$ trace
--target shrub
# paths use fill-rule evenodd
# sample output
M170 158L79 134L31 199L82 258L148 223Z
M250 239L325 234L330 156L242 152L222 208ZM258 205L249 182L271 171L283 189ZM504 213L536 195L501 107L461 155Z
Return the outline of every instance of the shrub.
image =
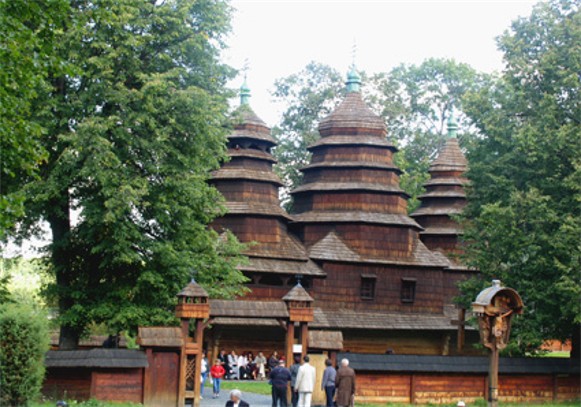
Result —
M48 320L42 312L36 311L26 305L14 303L0 304L0 406L27 406L30 401L35 399L39 394L44 376L44 357L49 345Z

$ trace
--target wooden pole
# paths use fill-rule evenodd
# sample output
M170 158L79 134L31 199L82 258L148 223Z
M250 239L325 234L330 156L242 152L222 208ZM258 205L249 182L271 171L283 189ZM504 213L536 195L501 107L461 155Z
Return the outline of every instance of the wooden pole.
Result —
M302 349L301 358L303 358L306 354L307 356L308 338L308 326L306 322L301 322L301 341Z
M496 340L493 345L490 355L489 376L488 406L489 407L498 407L498 379L499 357L499 353L498 349L496 345Z
M196 323L195 342L198 346L198 352L195 356L195 362L194 385L194 407L200 407L201 383L201 376L202 354L203 340L204 328L204 324L202 319L196 319Z
M462 307L461 306L458 310L458 320L459 322L457 336L457 350L459 353L462 352L464 346L465 340L465 319L466 309Z
M183 342L180 353L179 379L178 382L178 396L177 407L185 407L185 398L186 376L186 369L187 361L186 346L187 340L189 333L189 319L181 319L182 336Z
M294 335L295 329L294 322L290 321L287 321L286 342L286 353L287 367L290 368L290 367L293 363L293 359L294 359L293 355Z

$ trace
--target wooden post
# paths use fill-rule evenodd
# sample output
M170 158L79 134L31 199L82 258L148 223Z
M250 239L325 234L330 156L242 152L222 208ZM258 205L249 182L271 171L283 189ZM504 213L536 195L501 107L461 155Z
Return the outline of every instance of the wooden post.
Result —
M497 346L493 346L490 354L489 377L488 405L488 407L498 407L498 378L499 356L499 351Z
M152 387L152 369L154 369L153 351L151 347L146 348L146 355L148 363L148 367L144 368L143 383L143 387L142 402L144 405L148 405L150 401L151 397Z
M286 342L286 353L287 367L289 368L292 366L294 358L293 351L295 326L293 321L287 321Z
M308 338L308 326L306 322L302 322L300 323L301 327L301 341L302 349L301 358L303 358L306 354L307 356Z
M416 404L416 394L415 377L413 373L411 373L410 376L410 404Z
M194 385L194 407L200 407L201 383L201 376L202 354L203 340L204 328L204 324L202 319L196 319L196 323L195 342L198 346L198 352L195 356L195 362Z
M178 397L177 407L184 407L185 405L186 371L187 361L186 346L187 340L189 333L189 319L182 319L181 322L182 333L183 343L180 351L179 364Z
M458 310L458 320L459 322L457 336L457 350L459 353L462 352L463 346L464 348L465 338L465 317L466 309L462 307L461 306Z

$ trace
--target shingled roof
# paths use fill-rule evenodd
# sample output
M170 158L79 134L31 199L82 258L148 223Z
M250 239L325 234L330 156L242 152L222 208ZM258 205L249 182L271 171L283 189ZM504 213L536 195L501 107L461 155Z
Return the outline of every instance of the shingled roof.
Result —
M247 86L241 87L241 104L233 116L233 130L228 137L228 153L231 160L213 173L211 181L226 199L224 205L228 211L225 215L215 220L214 225L218 230L231 229L242 243L252 243L244 253L249 259L248 264L241 264L238 269L248 273L295 275L299 274L322 277L326 274L311 260L301 242L287 231L287 223L292 219L285 210L281 208L277 189L284 184L273 171L272 166L275 161L270 150L276 144L267 125L257 116L248 103L250 92Z
M449 137L436 158L429 167L430 180L424 184L426 192L419 196L421 203L420 207L411 215L425 229L420 236L431 250L440 250L450 255L461 252L458 237L463 233L461 227L453 217L461 213L466 204L466 194L463 188L468 182L464 175L468 164L455 136L457 127L452 115L448 122L448 131ZM457 268L465 268L455 259L452 264Z
M90 368L141 368L148 367L147 359L145 353L137 350L119 349L101 349L97 348L88 350L76 350L66 351L62 350L54 351L48 351L46 355L45 364L46 368L71 368L75 367Z
M300 283L299 283L293 287L282 299L284 301L296 301L309 302L313 302L314 300L308 293Z
M138 327L138 334L137 343L142 346L147 347L168 347L175 348L183 346L183 337L181 329L178 327Z
M489 366L489 357L451 356L390 355L364 354L352 353L338 353L337 359L347 358L350 362L350 366L357 371L378 372L404 372L447 373L484 374L488 372ZM580 374L580 363L578 359L540 358L499 358L499 374Z
M318 129L322 137L338 134L358 135L359 134L383 136L387 135L387 128L382 118L376 114L367 106L363 100L360 92L350 92L334 111L320 122Z

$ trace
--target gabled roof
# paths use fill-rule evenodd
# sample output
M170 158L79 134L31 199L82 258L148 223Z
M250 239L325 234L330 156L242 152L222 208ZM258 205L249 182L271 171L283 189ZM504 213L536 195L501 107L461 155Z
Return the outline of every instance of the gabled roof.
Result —
M381 264L401 266L446 267L450 264L448 261L431 251L418 239L414 244L414 249L411 256L407 258L384 258L364 257L347 247L335 232L331 232L308 250L313 260L321 260L352 263Z
M183 346L183 337L181 329L178 327L162 327L138 327L138 334L137 343L142 346L149 347L170 347L174 348Z

